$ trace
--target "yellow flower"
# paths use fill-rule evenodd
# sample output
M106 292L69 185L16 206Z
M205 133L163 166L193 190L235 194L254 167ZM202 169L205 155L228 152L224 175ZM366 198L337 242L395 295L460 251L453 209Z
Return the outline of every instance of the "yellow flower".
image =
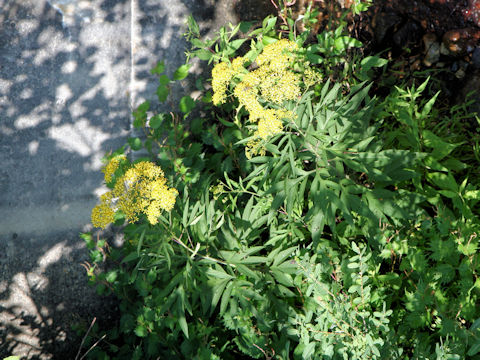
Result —
M256 88L248 86L248 85L242 82L235 87L234 94L238 99L240 104L243 105L250 114L250 120L255 121L260 118L264 109L263 108L257 99L257 95L258 91Z
M268 45L264 48L262 52L256 59L257 64L260 66L268 64L270 65L272 70L285 68L285 67L290 65L295 59L295 52L298 48L297 44L287 39L282 39L274 43Z
M283 130L283 126L282 122L279 117L279 113L274 109L269 109L264 111L264 116L259 120L256 135L263 139L266 139L271 136L275 135L279 133Z
M283 131L283 124L282 119L286 117L293 117L292 113L282 109L272 109L267 107L271 104L280 107L284 102L297 99L301 93L301 75L294 72L292 66L296 60L300 61L296 52L298 48L296 43L286 39L282 39L264 47L263 51L258 55L255 61L258 68L249 72L244 66L248 59L240 57L234 59L231 64L224 62L217 64L212 71L213 103L217 105L226 101L226 90L230 83L234 84L233 95L238 99L239 103L248 113L250 122L258 122L257 130L254 134L254 139L247 143L246 154L248 158L258 154L265 154L264 140ZM232 81L235 77L236 82Z
M212 100L215 105L218 105L225 102L226 98L226 92L229 84L231 80L235 74L235 71L231 68L229 64L225 62L220 62L213 68L212 73L212 86L214 94L213 95Z
M107 227L106 226L114 221L114 212L107 203L102 202L101 204L95 206L92 211L91 215L91 219L93 226L98 227L103 229Z
M266 153L265 147L263 145L261 139L257 138L254 139L249 141L246 146L245 150L245 154L247 158L247 159L251 159L253 156L257 155L264 156Z
M105 174L104 177L106 183L108 183L112 181L113 175L117 169L119 165L122 160L126 160L126 156L122 154L123 155L118 155L112 158L104 168L102 168L102 172Z
M129 168L121 178L117 179L113 190L101 196L101 204L96 206L92 212L92 222L95 226L104 228L108 223L113 222L113 215L117 209L123 212L128 222L132 223L138 221L140 214L146 215L149 222L153 225L157 223L161 210L172 211L178 192L176 189L167 187L164 173L160 167L149 161L141 161Z
M244 64L249 60L243 57L236 57L232 62L232 68L235 73L239 73L245 71Z
M310 87L318 83L322 80L322 78L321 74L316 71L314 71L311 67L307 67L304 72L304 80L303 78L304 84L308 87Z
M276 104L280 104L288 100L294 100L300 96L299 77L294 73L290 71L283 71L278 73L273 73L264 80L260 85L261 91L262 96L267 100Z

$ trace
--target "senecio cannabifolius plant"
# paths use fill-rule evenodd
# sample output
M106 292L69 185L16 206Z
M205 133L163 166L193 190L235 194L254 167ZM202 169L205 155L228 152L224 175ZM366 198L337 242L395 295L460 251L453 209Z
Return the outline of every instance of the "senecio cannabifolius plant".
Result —
M387 64L377 55L358 60L352 52L360 43L339 29L309 37L308 30L296 37L295 22L287 17L280 27L272 16L252 31L247 23L221 30L217 38L201 42L197 24L190 18L187 36L193 46L190 55L213 63L210 88L197 81L203 96L197 100L185 95L178 104L180 112L154 113L146 101L134 111L135 126L145 131L145 139L131 138L128 145L110 156L103 170L108 190L92 212L92 224L102 229L113 223L121 228L125 241L121 248L111 248L102 240L96 243L89 234L84 234L93 262L87 274L100 292L113 292L120 300L120 320L109 329L89 333L85 345L92 359L248 359L474 359L480 351L478 236L478 181L468 171L468 165L476 160L472 150L450 132L447 137L431 124L466 117L458 108L443 119L441 110L432 110L435 100L425 95L428 81L404 90L400 84L385 98L372 97L370 86L364 81ZM166 102L172 82L187 77L188 64L168 76L162 62L151 71L159 76L158 99ZM126 150L136 151L144 148L151 156L131 162ZM100 271L98 267L106 254L111 261L111 271ZM310 8L303 20L306 26L315 20L315 12ZM203 104L199 117L194 113L198 102ZM362 2L355 2L350 11L357 12Z

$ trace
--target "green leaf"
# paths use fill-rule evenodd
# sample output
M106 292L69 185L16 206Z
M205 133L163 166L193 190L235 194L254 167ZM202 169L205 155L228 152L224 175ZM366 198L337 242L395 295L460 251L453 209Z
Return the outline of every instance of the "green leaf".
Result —
M278 41L278 39L276 38L271 37L267 36L263 36L262 38L262 42L265 46L266 45L272 44Z
M151 70L151 74L160 74L164 72L165 68L165 66L164 61L159 61L156 66L152 69Z
M134 333L139 337L146 337L148 335L148 331L147 330L144 326L140 325L135 328Z
M449 169L455 171L460 171L464 170L468 168L468 165L457 159L453 158L448 158L442 162L442 166L443 165Z
M157 89L156 93L160 102L162 102L166 101L167 98L169 93L169 88L165 85L162 84L158 86Z
M348 36L342 36L336 39L335 40L335 47L337 51L342 52L346 49L353 47L361 47L363 43L356 39L352 38Z
M211 312L213 312L217 305L221 297L226 286L230 281L229 279L224 279L226 280L221 280L220 282L216 283L212 290L213 290L213 295L211 301Z
M225 289L225 290L223 293L220 306L220 314L222 315L224 314L231 296L231 295L233 288L234 282L229 282Z
M469 330L473 332L474 331L478 329L479 327L480 329L480 318L479 318L475 320L471 326Z
M313 216L311 227L312 240L315 242L319 241L323 232L323 230L325 223L325 216L322 210L318 209L318 211L314 217Z
M478 354L480 351L480 342L478 342L472 346L469 350L467 354L468 356L472 356Z
M136 137L137 138L129 138L127 141L131 148L136 151L140 150L142 147L142 142L140 138Z
M181 313L178 320L181 329L185 335L188 340L189 336L189 335L187 322L184 313Z
M388 62L388 60L386 59L381 58L377 56L368 56L363 59L362 60L360 64L362 65L362 70L367 71L373 67L381 67L385 66Z
M132 252L123 258L121 263L126 263L134 260L138 258L139 256L139 254L135 251L133 252Z
M242 33L246 33L253 25L255 23L251 22L243 21L239 23L239 29Z
M219 267L217 268L222 270L217 270L210 268L206 271L207 276L211 276L217 279L233 279L234 277L225 272L222 267Z
M188 28L192 33L198 37L199 35L200 37L200 32L199 27L197 23L192 15L189 15L187 19L187 22Z
M174 72L173 79L176 80L182 80L188 76L189 70L191 66L190 64L185 64L181 66Z
M170 80L168 76L166 75L161 75L159 78L159 83L163 85L168 85L170 82Z
M310 342L310 343L306 345L302 353L302 359L307 360L305 359L310 359L314 353L315 349L315 342Z
M201 60L205 61L209 61L213 56L213 53L209 51L204 49L199 49L201 50L196 50L194 53L195 56Z
M377 56L368 56L362 60L360 64L361 64L359 76L359 79L363 81L368 79L370 78L369 74L371 73L371 69L375 67L381 67L385 66L388 62L388 60L386 59L381 58Z
M295 247L291 247L287 249L282 251L275 256L272 266L277 266L283 262L286 259L293 254L293 252L297 249L296 245Z
M117 279L118 273L116 270L109 271L106 277L106 281L110 283L113 283Z
M189 113L194 108L196 104L194 100L189 96L183 96L180 101L179 103L179 107L181 111L185 114Z
M428 130L423 130L422 135L425 146L433 149L432 155L436 160L440 160L449 154L457 147L462 144L451 144L445 141Z
M273 268L272 266L271 271L271 272L277 282L288 287L290 287L294 286L294 283L291 275L285 273L278 268Z
M149 101L145 101L138 106L136 110L139 113L144 113L149 110L150 106L150 102Z
M440 91L439 91L427 102L422 110L422 114L421 112L422 117L426 117L430 112L436 100L436 99L440 93Z
M164 120L165 117L164 114L158 114L150 118L149 122L149 126L154 129L158 129L161 125Z
M429 173L427 174L427 178L434 184L440 188L446 190L450 190L454 192L458 192L458 186L452 174L450 173L447 174L439 172L432 172L434 173Z
M262 25L263 29L263 32L266 33L273 29L276 23L277 19L277 17L269 17L265 18Z

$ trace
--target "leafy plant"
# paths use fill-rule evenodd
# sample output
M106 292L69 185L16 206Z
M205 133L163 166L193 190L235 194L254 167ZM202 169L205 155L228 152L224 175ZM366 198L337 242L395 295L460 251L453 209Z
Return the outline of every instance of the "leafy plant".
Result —
M384 66L387 61L375 55L359 60L347 51L362 44L343 33L344 27L319 34L311 44L308 31L297 34L294 20L287 19L281 33L274 17L268 17L260 27L236 38L253 26L247 23L221 30L216 40L200 41L198 25L190 17L187 35L193 46L189 56L215 63L212 73L212 92L201 85L201 99L181 98L177 112L166 114L151 113L149 101L142 104L133 112L136 127L144 130L145 138L131 138L126 146L109 156L104 171L106 184L112 189L92 214L93 223L103 227L109 222L121 227L126 242L119 248L111 248L105 240L94 241L90 234L83 234L93 262L87 274L100 293L114 293L120 300L121 319L109 329L93 331L85 342L91 358L142 359L158 358L227 359L257 358L280 359L446 359L479 357L480 349L478 234L478 201L480 197L477 180L471 181L471 166L478 166L474 144L462 140L463 122L473 118L460 109L435 108L436 94L427 94L428 81L409 87L397 86L385 98L371 93L372 69ZM161 61L151 72L159 76L158 100L167 101L171 82L187 77L189 65L178 68L172 80L166 76ZM349 69L337 77L343 59L349 59L350 69L361 69L354 77ZM129 152L146 149L150 157L131 160ZM98 266L108 257L112 270L100 271ZM454 114L455 133L447 131L450 114ZM363 8L357 1L351 11L355 14ZM202 106L202 117L195 117L195 107Z

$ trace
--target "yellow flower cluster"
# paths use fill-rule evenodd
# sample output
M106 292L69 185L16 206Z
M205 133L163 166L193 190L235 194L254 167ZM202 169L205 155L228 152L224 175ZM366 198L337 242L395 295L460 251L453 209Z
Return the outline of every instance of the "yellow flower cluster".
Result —
M304 71L304 79L303 79L305 86L310 87L322 81L322 78L320 74L312 69L311 67L307 67Z
M283 124L281 119L286 118L292 117L294 115L290 112L285 110L268 109L263 111L263 115L258 124L256 135L262 139L266 139L270 136L275 135L279 133L283 130Z
M282 118L293 117L293 113L280 109L271 109L263 107L262 102L268 102L273 105L280 106L286 101L297 99L300 95L300 76L291 70L292 64L297 58L295 51L299 48L295 43L286 39L283 39L266 46L256 59L257 69L248 72L244 66L248 59L243 58L235 58L231 64L224 62L217 64L212 71L213 103L217 105L226 101L226 92L231 81L236 77L240 80L235 86L233 93L240 103L247 111L251 122L258 122L258 128L254 135L258 140L251 141L247 147L247 153L251 154L258 153L260 141L279 133L283 130Z
M213 68L212 73L212 86L214 94L213 95L212 100L215 105L218 105L224 103L226 99L226 92L228 85L235 73L228 63L224 62L220 62Z
M119 210L124 213L128 222L132 223L138 220L138 216L142 213L146 215L149 222L154 226L157 222L162 210L171 211L175 203L176 197L178 193L177 189L167 187L163 171L160 167L149 161L143 161L137 163L126 171L124 175L116 181L115 185L112 191L108 192L101 197L101 204L97 205L92 211L92 224L96 227L104 228L113 221L115 210Z
M108 164L101 170L104 174L105 182L108 183L112 181L113 177L113 175L119 166L121 162L126 160L126 156L122 154L116 156L111 159L110 160Z
M256 61L259 66L268 65L272 70L276 70L281 71L292 64L292 62L296 60L295 52L298 48L297 44L287 39L283 39L268 45L264 48L262 52L256 59Z
M242 57L238 57L233 60L231 64L226 62L220 62L213 68L212 73L212 86L214 94L213 95L212 100L215 105L219 105L225 102L227 97L226 92L231 81L235 76L240 74L246 71L244 65L246 62L248 60Z
M94 207L91 214L91 219L93 226L102 228L103 229L109 224L113 222L114 220L114 210L106 203L101 202L101 204Z

